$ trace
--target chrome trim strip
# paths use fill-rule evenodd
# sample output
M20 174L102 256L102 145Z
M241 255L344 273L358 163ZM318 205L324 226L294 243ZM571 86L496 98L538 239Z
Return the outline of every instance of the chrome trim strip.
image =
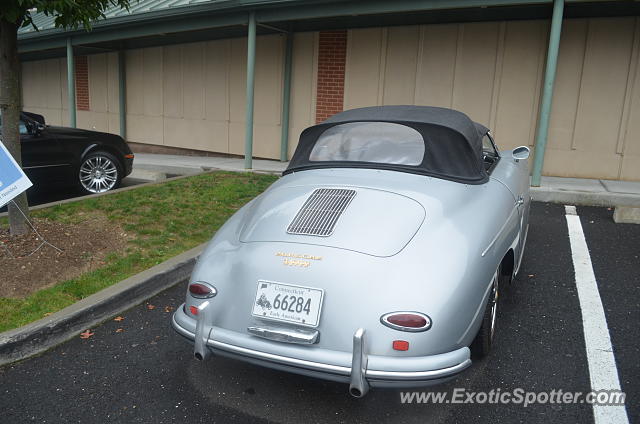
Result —
M23 166L22 169L32 169L43 168L56 167L69 166L72 164L52 164L54 165L49 165L31 166Z
M235 353L254 358L278 363L289 366L305 368L310 370L348 376L351 376L351 368L321 363L282 356L253 350L209 339L206 345L212 348L224 350L228 352ZM403 381L401 380L413 381L428 380L442 378L454 375L462 371L471 365L471 360L468 359L456 365L449 367L435 370L423 371L404 371L396 372L392 371L370 370L366 371L365 377L373 379ZM192 340L194 339L194 334L180 326L176 321L175 314L172 318L172 327L181 335Z
M516 194L510 189L508 185L507 185L499 179L498 179L494 177L490 177L490 180L498 183L505 187L509 193L511 193L515 201L516 197Z
M261 327L257 326L251 326L246 329L252 335L274 341L288 343L309 345L317 343L319 339L319 331L317 330L289 329L279 328L268 326Z
M381 316L379 321L384 325L388 327L399 331L410 332L421 332L429 330L432 326L432 322L431 318L427 315L419 312L411 311L397 311L393 312L390 312ZM425 319L426 323L425 326L413 328L414 327L407 327L395 324L388 321L388 317L400 314L405 314L416 315L420 316Z
M517 266L514 271L514 275L517 275L520 269L522 259L523 259L524 250L526 245L527 235L528 237L529 224L527 224L525 231L525 232L518 261Z

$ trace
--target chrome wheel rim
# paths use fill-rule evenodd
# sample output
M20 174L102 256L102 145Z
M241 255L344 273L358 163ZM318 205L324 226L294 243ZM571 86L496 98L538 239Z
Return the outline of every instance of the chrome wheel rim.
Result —
M491 313L491 315L490 339L493 340L495 329L497 313L498 302L499 290L499 283L498 272L496 272L493 278L492 287Z
M80 182L85 189L92 193L99 193L107 191L113 188L117 182L118 172L116 165L108 158L104 156L94 156L84 161L80 168L79 175Z

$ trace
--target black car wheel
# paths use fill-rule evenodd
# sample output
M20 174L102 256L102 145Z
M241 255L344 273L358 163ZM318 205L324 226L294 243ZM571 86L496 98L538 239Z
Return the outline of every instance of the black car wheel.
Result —
M473 357L478 359L487 356L493 344L495 335L498 308L499 302L499 289L501 277L500 267L493 276L491 290L489 295L489 299L486 306L481 326L475 338L470 347L471 351Z
M108 191L118 187L122 178L122 168L119 161L112 154L101 151L91 153L84 158L79 169L78 175L80 186L86 193L100 193Z

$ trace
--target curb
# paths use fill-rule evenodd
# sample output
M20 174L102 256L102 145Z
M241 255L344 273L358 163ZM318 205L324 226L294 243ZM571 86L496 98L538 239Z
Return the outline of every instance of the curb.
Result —
M152 181L121 188L102 193L87 195L65 199L51 202L34 206L29 206L29 211L37 210L46 208L98 197L105 196L117 193L129 191L148 186L157 185L172 181L178 180L195 176L200 175L213 173L218 171L229 172L247 172L259 174L275 175L279 175L282 173L278 171L258 170L245 170L243 171L231 169L218 168L181 168L184 172L184 169L188 169L190 171L184 175L180 175L156 181ZM8 215L8 211L0 213L0 217L4 217Z
M34 206L29 206L29 211L37 210L46 208L75 202L114 194L133 190L144 187L166 183L166 182L178 180L198 175L210 173L209 171L202 171L197 173L186 175L182 175L161 180L148 182L125 187L120 188L102 193L99 193L81 196L60 200ZM8 216L8 212L0 212L0 217Z
M221 164L206 166L204 165L195 167L174 165L161 165L149 163L138 164L136 169L145 171L158 172L167 174L194 175L198 173L213 171L219 171L243 173L253 173L275 175L281 176L284 170L257 168L245 169L229 165Z
M631 194L608 192L594 192L576 191L552 189L541 187L531 187L530 193L534 201L569 204L574 205L610 207L624 206L640 207L640 196L635 194Z
M208 170L201 167L175 166L177 165L164 165L160 166L153 164L144 163L137 165L136 169L144 171L157 172L168 174L171 174L183 176L187 175L189 176L208 171Z
M49 316L19 328L0 333L0 366L27 358L45 351L74 337L82 331L105 321L113 316L141 303L164 290L189 278L196 261L206 245L204 243L151 268L104 289L65 308Z
M637 207L621 206L615 208L613 216L613 221L618 224L640 224L640 208Z

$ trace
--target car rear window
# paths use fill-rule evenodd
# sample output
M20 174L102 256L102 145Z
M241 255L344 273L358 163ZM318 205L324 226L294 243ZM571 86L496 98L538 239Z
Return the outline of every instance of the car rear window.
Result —
M416 130L403 124L384 122L353 122L333 126L322 133L316 142L308 159L313 162L338 161L366 162L418 166L424 161L425 144L422 135Z

